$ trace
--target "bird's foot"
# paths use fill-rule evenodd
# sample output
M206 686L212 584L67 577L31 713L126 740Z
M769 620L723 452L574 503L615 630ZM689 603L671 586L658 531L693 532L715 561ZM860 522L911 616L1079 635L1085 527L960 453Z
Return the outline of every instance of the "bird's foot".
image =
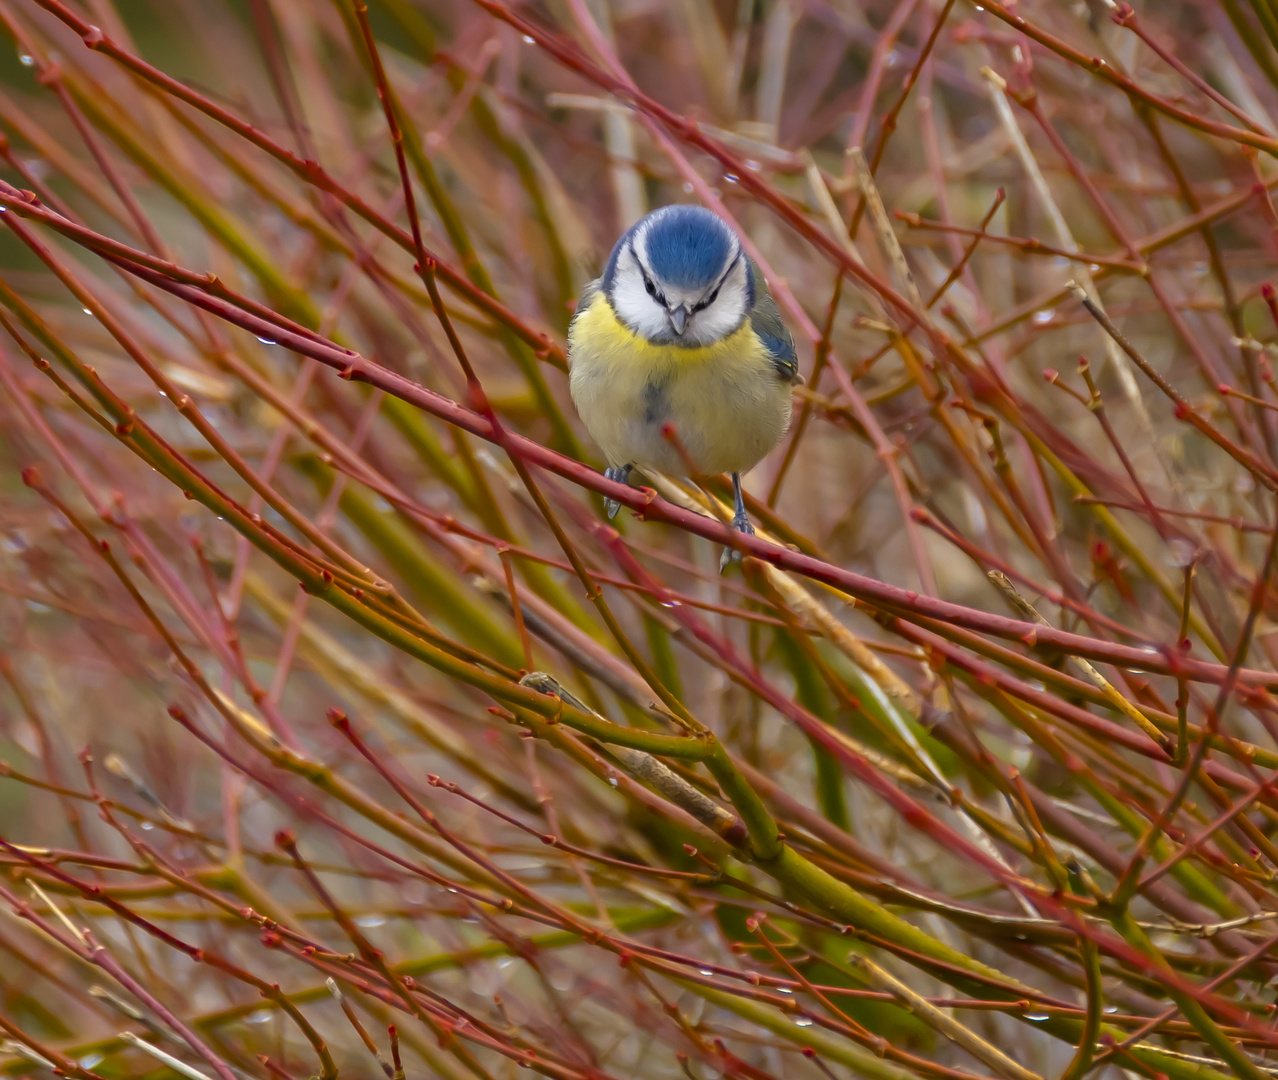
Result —
M720 563L720 574L724 573L732 564L740 564L743 559L743 551L733 547L726 547L722 553ZM739 514L733 518L732 528L745 535L755 535L755 529L744 514Z
M627 484L632 467L627 465L622 467L608 467L604 473L605 478L615 482ZM619 511L621 505L619 501L605 497L604 502L606 517L610 520L614 518Z

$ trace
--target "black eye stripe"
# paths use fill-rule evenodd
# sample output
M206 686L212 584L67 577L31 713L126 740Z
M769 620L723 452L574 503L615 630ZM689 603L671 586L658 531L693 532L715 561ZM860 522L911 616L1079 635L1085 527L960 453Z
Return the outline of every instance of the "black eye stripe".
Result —
M722 288L740 259L740 252L737 257L733 259L710 294L697 303L692 309L694 313L703 310L716 301Z
M646 271L635 247L633 238L629 245L630 253L635 266L642 278L646 292L663 307L668 307L667 301L663 294L656 287Z
M717 286L709 295L695 305L691 311L698 312L706 308L715 302L719 294L721 286Z
M644 283L645 289L649 295L653 297L661 306L666 307L668 306L667 300L661 292L656 287L649 277L641 268L640 270Z

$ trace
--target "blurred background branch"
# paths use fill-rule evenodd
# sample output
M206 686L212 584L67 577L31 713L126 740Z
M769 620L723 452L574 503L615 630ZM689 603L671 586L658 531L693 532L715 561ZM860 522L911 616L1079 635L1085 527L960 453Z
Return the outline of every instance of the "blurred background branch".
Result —
M476 1077L959 1080L1132 1074L1186 1080L1274 1075L1278 815L1278 586L1273 583L1276 452L1278 14L1269 0L1121 4L928 0L574 0L528 5L489 0L0 0L0 414L0 933L0 1074L96 1077ZM701 201L738 226L794 331L804 377L787 443L745 480L755 535L740 573L718 575L731 485L651 476L635 490L607 481L566 393L564 331L619 233L656 205ZM609 524L602 496L629 508Z

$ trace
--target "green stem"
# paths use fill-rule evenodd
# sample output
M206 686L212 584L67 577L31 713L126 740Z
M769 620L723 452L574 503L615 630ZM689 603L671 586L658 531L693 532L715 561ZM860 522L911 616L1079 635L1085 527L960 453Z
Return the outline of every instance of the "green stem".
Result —
M1176 988L1171 981L1177 978L1171 967L1124 907L1112 915L1111 922L1126 941L1148 958L1159 974L1167 977L1160 981L1185 1018L1212 1050L1243 1080L1270 1080L1267 1073L1263 1072L1229 1037L1224 1034L1195 997Z
M1075 1056L1061 1075L1060 1080L1082 1080L1090 1069L1094 1055L1096 1040L1099 1032L1103 1001L1103 988L1099 949L1090 939L1080 938L1079 943L1086 988L1086 1011L1083 1029Z
M752 1023L781 1036L786 1042L808 1047L821 1057L848 1067L855 1075L872 1080L918 1080L914 1072L886 1061L869 1051L814 1026L799 1026L794 1018L788 1017L773 1007L702 984L671 977L671 980L702 999L719 1007L733 1012Z
M765 861L777 858L783 851L779 828L758 794L741 773L723 747L713 735L707 735L713 743L713 750L703 759L707 768L719 784L724 794L734 806L749 832L751 848L756 858Z

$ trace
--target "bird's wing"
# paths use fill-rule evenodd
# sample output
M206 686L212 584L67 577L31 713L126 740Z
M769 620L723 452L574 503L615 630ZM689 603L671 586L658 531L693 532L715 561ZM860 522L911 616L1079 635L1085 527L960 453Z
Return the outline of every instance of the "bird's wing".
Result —
M573 326L578 318L591 307L602 288L602 278L597 278L585 286L579 299L568 327L568 335L570 346Z
M780 378L794 385L804 382L798 370L797 357L792 337L758 268L751 259L750 268L753 278L755 302L750 315L752 328L766 348L769 360Z

